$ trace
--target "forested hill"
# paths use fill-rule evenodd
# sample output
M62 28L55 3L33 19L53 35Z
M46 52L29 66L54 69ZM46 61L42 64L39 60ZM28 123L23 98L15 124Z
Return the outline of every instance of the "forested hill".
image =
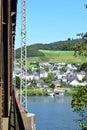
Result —
M45 50L64 50L68 51L66 50L71 50L71 46L72 44L76 44L77 42L77 44L81 42L81 39L78 39L72 40L69 39L65 41L59 41L47 44L37 43L39 44L32 44L34 45L27 46L27 57L32 57L36 56L34 57L43 56L45 55L43 53L39 51L40 49ZM20 55L21 51L20 50L22 49L18 48L16 51L16 57L19 58L20 58Z

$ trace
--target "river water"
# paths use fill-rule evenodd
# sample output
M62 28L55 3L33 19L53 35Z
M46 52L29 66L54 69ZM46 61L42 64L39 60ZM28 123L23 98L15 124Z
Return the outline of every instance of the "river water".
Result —
M78 122L74 121L79 118L77 114L73 112L72 108L71 107L71 101L72 97L68 96L51 97L49 96L30 96L32 97L28 97L28 110L30 113L34 113L36 117L35 116L36 124L36 130L80 130L80 128L78 128Z

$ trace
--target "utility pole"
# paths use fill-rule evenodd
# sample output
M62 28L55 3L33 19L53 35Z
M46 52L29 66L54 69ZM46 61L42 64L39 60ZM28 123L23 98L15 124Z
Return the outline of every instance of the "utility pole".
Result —
M20 102L23 107L24 107L25 111L27 111L27 81L26 77L27 75L27 63L26 62L27 58L26 60L27 55L26 46L26 0L21 0L21 72L20 87Z

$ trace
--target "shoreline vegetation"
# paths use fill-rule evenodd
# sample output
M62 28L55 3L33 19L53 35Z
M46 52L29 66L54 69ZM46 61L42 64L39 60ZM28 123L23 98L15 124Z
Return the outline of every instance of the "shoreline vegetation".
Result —
M35 88L31 87L33 88L29 88L27 92L27 96L49 96L49 94L54 93L54 90L50 91L52 92L47 92L47 90L45 89L39 88ZM71 91L64 92L64 96L72 96L76 93L76 89L74 88L72 89L69 90ZM18 91L19 96L20 94L19 89Z

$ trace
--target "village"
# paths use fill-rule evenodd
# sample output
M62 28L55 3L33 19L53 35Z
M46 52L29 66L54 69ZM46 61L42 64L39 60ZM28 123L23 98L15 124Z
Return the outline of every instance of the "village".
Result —
M51 92L53 92L54 90L55 93L63 95L64 92L66 91L70 91L70 86L74 87L81 86L85 86L87 85L87 81L85 77L86 77L86 72L84 71L78 71L78 69L79 65L72 64L68 64L61 62L63 63L52 63L46 62L40 63L37 65L36 62L32 62L31 64L35 64L37 66L35 66L31 68L27 68L27 77L26 75L27 83L28 88L29 86L33 86L34 88L45 89L46 89L46 90L51 96ZM21 76L21 71L19 63L17 63L14 71L14 77L16 76L20 78ZM25 78L25 74L24 76L21 77Z

